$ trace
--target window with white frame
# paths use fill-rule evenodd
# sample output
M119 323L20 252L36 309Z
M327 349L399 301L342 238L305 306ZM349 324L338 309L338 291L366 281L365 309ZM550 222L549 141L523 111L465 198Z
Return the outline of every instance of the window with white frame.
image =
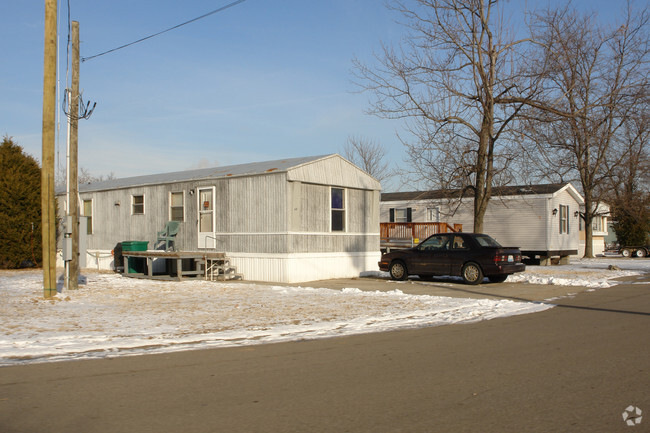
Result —
M427 221L430 222L440 222L440 208L438 207L434 207L432 208L427 208Z
M606 223L604 222L605 218L606 217L600 216L596 216L593 218L592 225L592 232L601 232L605 231L603 227L606 227Z
M412 222L412 208L390 208L389 222L395 222L399 223Z
M133 195L132 198L132 215L142 215L144 214L145 204L144 199L144 195Z
M184 192L170 192L170 220L175 221L184 222Z
M569 234L569 206L565 205L559 205L559 234Z
M331 231L345 231L345 190L341 188L331 188Z

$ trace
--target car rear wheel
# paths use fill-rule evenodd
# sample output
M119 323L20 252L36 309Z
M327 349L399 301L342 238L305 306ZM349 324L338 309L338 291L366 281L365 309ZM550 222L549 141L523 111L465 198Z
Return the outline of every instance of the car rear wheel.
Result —
M395 261L391 263L389 270L392 279L400 281L407 279L408 273L405 264L401 261Z
M636 256L640 258L642 258L646 256L646 251L642 248L636 251Z
M483 279L483 274L482 270L478 264L473 262L469 262L463 266L461 274L463 279L465 283L475 285L481 283Z
M499 283L503 282L507 279L508 275L507 274L505 275L496 275L488 276L489 281L493 283Z

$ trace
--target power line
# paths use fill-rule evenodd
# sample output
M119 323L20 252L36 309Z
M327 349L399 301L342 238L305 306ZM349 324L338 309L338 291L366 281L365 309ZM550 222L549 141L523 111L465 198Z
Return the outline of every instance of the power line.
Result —
M214 10L195 18L174 26L167 29L145 37L124 45L115 48L92 56L86 57L82 57L81 60L82 62L111 53L136 44L147 40L189 24L230 8L244 2L245 0L236 0L224 6Z

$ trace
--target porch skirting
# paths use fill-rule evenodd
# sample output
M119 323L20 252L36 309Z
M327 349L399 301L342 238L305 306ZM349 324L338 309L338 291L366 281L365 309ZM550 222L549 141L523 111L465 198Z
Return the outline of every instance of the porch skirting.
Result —
M337 278L350 278L359 277L362 272L378 270L378 262L381 255L379 251L363 252L302 253L269 254L243 253L224 251L232 264L237 267L238 273L242 274L244 280L265 282L296 283ZM109 250L87 250L86 267L99 270L114 270L114 258ZM57 266L64 267L60 252L57 256Z

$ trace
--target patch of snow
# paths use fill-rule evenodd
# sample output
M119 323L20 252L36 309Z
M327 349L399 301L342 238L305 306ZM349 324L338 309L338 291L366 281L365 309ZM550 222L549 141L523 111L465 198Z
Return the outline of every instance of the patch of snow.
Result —
M607 288L619 283L614 279L625 277L639 275L650 271L650 261L600 258L592 259L572 259L570 265L550 266L526 266L525 272L510 275L506 282L525 282L531 284L574 286L588 287L592 289ZM610 265L617 265L621 270L609 270Z
M42 296L42 278L39 272L0 273L0 295L3 299L0 309L0 365L174 351L200 348L245 345L318 338L478 321L545 310L552 305L504 300L467 299L405 294L401 291L363 291L352 287L341 290L308 287L268 286L240 283L195 281L169 282L133 279L106 273L89 274L87 285L45 301Z

